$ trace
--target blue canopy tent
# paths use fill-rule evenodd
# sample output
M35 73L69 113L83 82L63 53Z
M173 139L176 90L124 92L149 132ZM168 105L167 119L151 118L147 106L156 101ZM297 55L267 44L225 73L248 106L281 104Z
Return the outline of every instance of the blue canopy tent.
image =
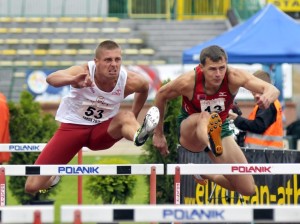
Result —
M271 4L269 4L246 21L229 30L213 39L186 50L183 53L182 60L183 64L199 64L199 55L202 49L210 45L218 45L224 48L228 55L228 63L242 63L251 64L255 63L266 64L295 63L300 63L300 24Z

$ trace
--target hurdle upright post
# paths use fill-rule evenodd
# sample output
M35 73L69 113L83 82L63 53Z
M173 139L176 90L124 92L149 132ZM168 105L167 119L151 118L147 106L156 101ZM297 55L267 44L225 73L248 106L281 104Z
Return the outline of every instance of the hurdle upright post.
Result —
M156 167L154 166L151 167L150 182L150 204L156 204Z
M6 184L5 169L6 168L2 167L0 169L0 205L1 207L6 205Z
M42 224L41 221L41 212L38 210L37 209L34 213L34 220L33 224Z
M78 203L79 205L82 204L82 175L78 175L77 179L78 177ZM82 165L83 162L82 157L82 148L78 153L78 165Z
M174 204L180 204L180 167L178 166L177 165L175 169L174 182Z
M81 220L81 211L79 210L75 210L74 213L74 224L81 224L82 223Z

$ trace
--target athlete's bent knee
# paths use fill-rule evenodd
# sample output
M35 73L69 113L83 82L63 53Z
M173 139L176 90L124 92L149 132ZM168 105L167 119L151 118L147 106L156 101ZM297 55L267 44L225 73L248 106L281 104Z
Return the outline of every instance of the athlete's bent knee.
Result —
M251 185L251 186L245 188L238 192L242 195L245 196L252 196L256 193L255 190L255 185Z
M114 119L118 119L118 120L123 122L127 120L133 120L131 119L135 118L135 116L132 111L131 111L123 110L125 111L120 111L115 117Z
M34 195L39 189L36 189L34 185L28 181L26 181L25 186L25 191L26 193Z

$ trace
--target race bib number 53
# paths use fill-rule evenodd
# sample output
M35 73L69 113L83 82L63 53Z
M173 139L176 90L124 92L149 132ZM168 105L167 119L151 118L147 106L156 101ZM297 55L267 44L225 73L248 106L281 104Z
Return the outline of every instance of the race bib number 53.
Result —
M80 111L82 118L88 121L95 123L100 123L102 120L104 116L105 112L106 112L109 110L114 109L108 106L103 105L102 104L100 108L97 104L92 104L90 105L86 105L82 106Z

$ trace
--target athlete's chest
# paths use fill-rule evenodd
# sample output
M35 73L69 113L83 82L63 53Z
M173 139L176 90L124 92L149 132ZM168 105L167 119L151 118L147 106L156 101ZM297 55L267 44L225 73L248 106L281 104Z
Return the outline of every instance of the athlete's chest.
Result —
M204 93L199 93L195 94L193 99L192 102L194 106L195 107L200 111L206 111L211 113L212 112L216 112L220 113L220 112L225 110L226 101L228 101L230 97L229 96L227 92L225 92L221 91L217 93L212 95L208 95Z
M96 87L92 87L84 88L84 90L80 91L78 94L82 101L86 102L82 104L92 104L98 107L105 106L112 104L116 104L121 102L124 98L124 88L121 87L123 86L116 85L116 87L110 92L105 92Z

